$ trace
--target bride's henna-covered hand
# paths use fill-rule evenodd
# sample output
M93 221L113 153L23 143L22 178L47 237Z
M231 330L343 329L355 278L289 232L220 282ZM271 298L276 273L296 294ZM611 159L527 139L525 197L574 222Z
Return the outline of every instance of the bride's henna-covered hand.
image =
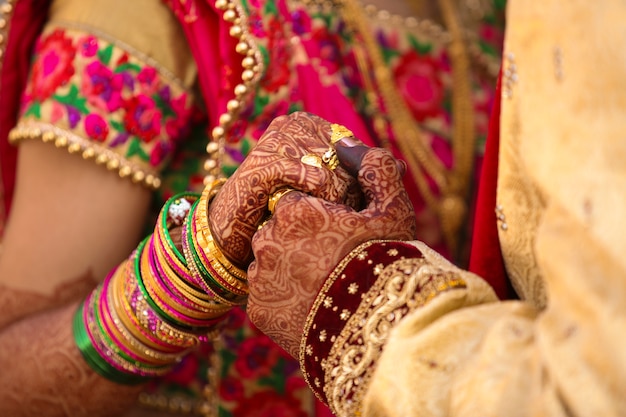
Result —
M250 154L224 186L210 206L209 221L214 238L223 251L230 260L245 268L252 259L251 240L259 225L267 215L266 209L269 196L279 188L290 187L333 202L340 202L356 207L361 201L355 180L342 167L332 170L324 166L319 167L307 165L301 162L301 157L307 154L321 156L330 149L330 123L312 114L300 112L278 118L273 121Z
M368 240L379 239L409 240L415 238L415 219L412 206L401 180L404 166L385 150L373 148L369 149L361 145L346 147L339 143L336 148L342 163L347 163L358 171L358 180L366 199L367 206L359 212L345 205L333 203L298 192L290 192L280 199L272 219L254 236L252 245L255 257L248 271L250 290L247 311L253 323L289 352L296 357L307 313L325 279L338 262L356 246ZM355 139L344 140L354 145Z

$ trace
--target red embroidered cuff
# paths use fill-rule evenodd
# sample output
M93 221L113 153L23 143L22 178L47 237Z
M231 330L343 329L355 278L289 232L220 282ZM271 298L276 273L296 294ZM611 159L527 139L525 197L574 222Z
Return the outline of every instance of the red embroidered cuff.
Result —
M409 313L425 305L439 294L446 291L466 288L466 284L459 274L461 272L420 242L372 241L358 247L342 260L329 277L320 291L309 313L300 347L300 364L306 380L319 399L327 403L336 416L359 415L362 400L391 329Z
M326 402L323 390L324 373L322 368L336 339L344 328L348 320L361 304L363 297L370 289L385 266L393 262L406 257L415 258L421 257L421 253L415 246L402 242L371 241L361 245L352 251L334 270L319 293L309 313L300 348L300 360L305 378L319 399Z

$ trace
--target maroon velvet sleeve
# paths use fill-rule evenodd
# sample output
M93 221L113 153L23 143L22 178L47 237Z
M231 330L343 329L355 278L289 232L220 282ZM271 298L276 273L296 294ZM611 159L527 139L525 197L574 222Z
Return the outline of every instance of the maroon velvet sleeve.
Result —
M485 153L477 199L476 212L474 220L471 257L470 258L469 270L484 278L494 289L500 299L506 299L517 298L508 278L506 272L499 242L496 217L495 213L498 169L501 98L501 73L497 85L496 96L491 116Z
M372 241L362 245L345 258L330 276L309 313L309 323L305 326L304 343L305 348L300 359L305 370L304 375L309 385L315 393L318 399L325 398L323 389L324 373L323 368L324 361L328 356L335 340L343 330L349 317L353 315L363 300L363 295L367 293L377 280L378 274L377 270L399 259L410 258L421 258L423 254L415 247L407 243L390 241L386 242Z

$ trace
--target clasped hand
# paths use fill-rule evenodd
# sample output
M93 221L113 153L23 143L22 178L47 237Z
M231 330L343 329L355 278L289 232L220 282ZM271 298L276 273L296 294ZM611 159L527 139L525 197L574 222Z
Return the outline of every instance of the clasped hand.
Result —
M366 241L380 239L407 240L415 238L415 218L409 198L402 184L405 165L383 149L366 147L355 138L349 137L338 141L334 146L341 165L334 170L326 166L304 163L302 157L306 155L323 155L330 147L331 123L308 113L295 113L275 119L242 165L226 183L211 205L209 219L215 238L229 258L243 266L248 265L249 295L247 313L256 326L296 357L306 316L325 279L339 261L355 247ZM272 216L267 220L267 200L275 191L288 187L299 191L286 193L275 205Z

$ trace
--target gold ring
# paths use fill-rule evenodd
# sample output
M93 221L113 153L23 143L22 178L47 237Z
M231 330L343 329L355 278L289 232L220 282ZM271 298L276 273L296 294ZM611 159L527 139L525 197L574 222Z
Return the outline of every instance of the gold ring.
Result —
M265 226L267 224L271 217L270 215L269 217L265 218L257 227L257 231L260 231L264 225Z
M316 155L312 154L306 154L301 157L301 161L303 164L319 168L323 168L323 162L322 158Z
M339 160L336 151L331 148L323 154L322 158L321 158L323 163L331 170L332 170L336 169L339 164Z
M351 137L355 137L352 131L348 129L344 126L339 124L331 124L331 136L330 141L331 145L335 144L339 141L344 138Z
M287 194L291 192L296 190L292 188L283 188L278 190L271 195L268 200L268 210L271 216L274 212L279 200Z
M301 157L301 162L307 165L319 168L326 167L331 170L336 169L339 164L339 161L335 149L329 148L321 157L313 154L306 154Z

